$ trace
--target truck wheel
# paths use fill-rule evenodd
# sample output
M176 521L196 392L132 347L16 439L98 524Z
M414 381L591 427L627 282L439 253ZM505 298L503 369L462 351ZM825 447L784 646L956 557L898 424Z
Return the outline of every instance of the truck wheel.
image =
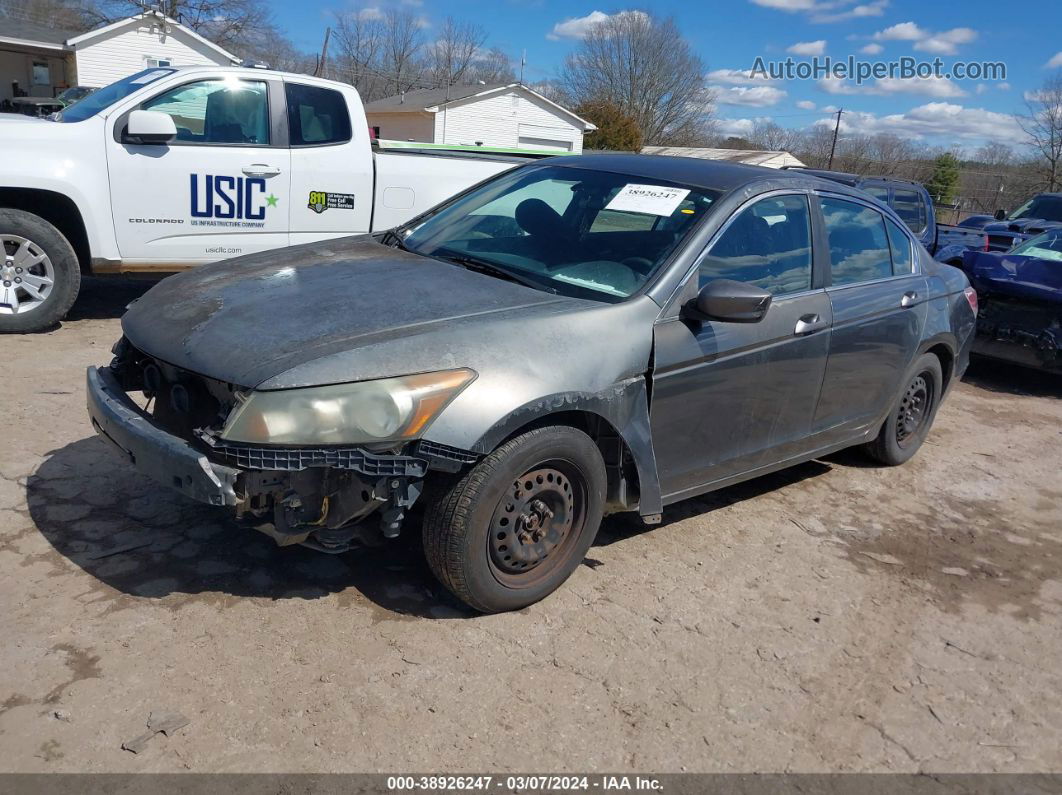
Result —
M943 390L942 368L939 360L934 354L923 354L907 373L904 390L894 405L877 438L866 445L867 452L880 463L891 466L899 465L910 459L921 446L929 432L937 410Z
M606 490L605 467L598 447L585 433L567 426L550 426L529 431L505 443L462 476L445 484L427 503L424 522L423 543L427 560L436 577L456 597L480 612L491 613L518 609L537 602L556 590L582 561L600 526Z
M37 216L21 210L0 208L0 246L3 256L0 266L0 332L37 332L53 326L66 315L76 298L80 285L80 270L77 257L70 243L52 224Z

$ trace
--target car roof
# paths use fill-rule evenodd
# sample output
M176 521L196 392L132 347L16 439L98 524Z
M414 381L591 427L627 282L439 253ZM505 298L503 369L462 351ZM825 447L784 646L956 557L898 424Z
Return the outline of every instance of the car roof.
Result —
M609 154L575 155L549 159L540 162L561 167L582 168L619 173L641 178L661 180L724 192L761 181L792 182L794 187L814 187L837 189L837 183L823 180L798 170L793 171L698 158L621 153Z
M192 65L184 66L160 67L184 74L228 72L236 72L245 73L248 78L257 75L279 76L288 79L296 79L300 82L303 82L336 88L351 89L351 85L337 81L291 72L254 66L228 65Z
M784 166L785 170L798 171L802 173L819 177L854 187L859 187L865 183L895 184L915 187L921 189L922 185L916 181L899 178L873 175L858 175L852 173L809 168L801 166Z

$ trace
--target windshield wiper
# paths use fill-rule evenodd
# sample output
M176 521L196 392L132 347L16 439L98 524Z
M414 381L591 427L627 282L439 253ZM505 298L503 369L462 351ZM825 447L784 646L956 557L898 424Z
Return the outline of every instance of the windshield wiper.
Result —
M393 230L388 230L380 240L381 244L407 251L411 251L400 236Z
M441 253L437 250L432 257L464 267L469 270L503 279L535 289L555 294L557 290L540 282L517 274L493 263L466 255L448 251Z

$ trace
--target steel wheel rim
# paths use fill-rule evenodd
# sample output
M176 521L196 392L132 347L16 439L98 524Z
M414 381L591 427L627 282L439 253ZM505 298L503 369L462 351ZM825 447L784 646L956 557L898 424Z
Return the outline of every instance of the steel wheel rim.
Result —
M555 460L536 464L506 486L492 517L487 538L488 558L493 575L501 584L514 588L528 588L537 585L566 561L582 533L587 501L587 490L581 472L571 462Z
M922 430L927 420L933 394L932 382L928 373L921 373L912 380L902 396L896 417L896 442L902 448L906 447Z
M0 247L3 253L3 259L0 263L0 314L9 315L23 314L33 311L43 304L51 294L55 284L55 272L49 256L41 247L29 239L13 234L0 234Z

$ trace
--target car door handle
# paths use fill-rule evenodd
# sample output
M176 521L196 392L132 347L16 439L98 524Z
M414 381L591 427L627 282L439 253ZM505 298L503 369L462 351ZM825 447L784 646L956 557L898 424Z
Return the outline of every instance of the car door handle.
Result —
M799 335L807 335L827 328L829 324L826 320L821 319L818 314L808 314L800 317L797 322L794 330L794 334Z
M269 177L278 175L281 169L265 164L256 163L243 167L242 171L245 175L253 177Z
M903 308L909 308L915 305L919 297L918 293L914 291L909 291L904 293L901 299L900 306Z

